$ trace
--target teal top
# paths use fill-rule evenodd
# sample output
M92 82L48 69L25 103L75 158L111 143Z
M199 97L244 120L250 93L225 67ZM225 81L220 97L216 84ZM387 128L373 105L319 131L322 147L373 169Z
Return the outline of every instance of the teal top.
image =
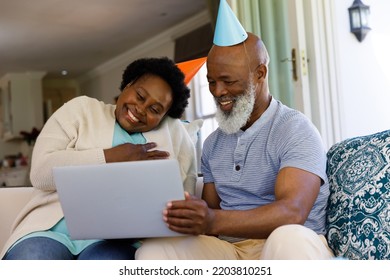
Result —
M77 255L87 247L92 244L101 240L97 239L89 240L71 240L66 224L64 217L58 223L48 230L44 231L40 231L31 233L23 237L13 244L11 248L21 241L28 238L35 237L47 237L55 240L61 243L68 248L73 255ZM139 144L145 144L146 140L142 133L134 133L130 134L126 131L120 127L120 125L116 122L115 124L112 145L113 147L122 144L126 143ZM137 242L132 245L135 247L139 247L139 243Z
M114 131L112 146L114 147L125 143L140 144L145 144L146 140L142 133L134 133L130 134L126 131L116 122L115 124Z

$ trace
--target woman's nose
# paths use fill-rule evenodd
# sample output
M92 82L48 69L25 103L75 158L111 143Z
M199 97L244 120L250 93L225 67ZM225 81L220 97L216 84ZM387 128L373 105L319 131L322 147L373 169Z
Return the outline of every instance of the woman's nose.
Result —
M138 104L136 107L136 109L137 113L141 115L145 115L145 109L146 111L145 105Z

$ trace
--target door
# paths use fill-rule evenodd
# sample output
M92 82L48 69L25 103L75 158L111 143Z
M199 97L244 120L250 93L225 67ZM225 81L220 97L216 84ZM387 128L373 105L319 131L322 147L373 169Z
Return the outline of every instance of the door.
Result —
M264 42L270 55L269 76L270 93L286 105L302 112L313 122L320 132L327 147L336 142L340 139L340 123L338 101L337 61L333 41L333 1L325 0L249 0L245 1L230 0L231 7L246 30L260 36Z
M290 40L291 54L290 58L291 64L291 70L293 74L292 83L293 93L295 108L304 113L308 117L312 120L311 107L310 92L308 70L308 64L305 31L305 25L303 4L303 0L286 0L288 7L288 11Z
M288 106L299 110L305 114L310 118L311 113L310 106L307 68L304 62L306 61L306 50L303 11L302 0L251 0L247 1L231 0L231 7L246 30L260 36L266 46L270 56L269 75L269 84L271 94Z

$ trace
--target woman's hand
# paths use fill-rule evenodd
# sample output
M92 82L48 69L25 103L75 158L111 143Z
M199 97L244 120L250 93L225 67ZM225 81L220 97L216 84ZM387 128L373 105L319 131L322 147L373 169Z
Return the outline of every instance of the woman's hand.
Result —
M172 230L180 233L197 235L202 234L210 234L214 218L214 211L208 207L205 201L193 196L186 192L185 195L185 200L168 202L166 209L163 212L163 218L169 228Z
M107 163L112 162L136 161L141 160L164 159L169 158L169 153L165 151L161 151L157 150L149 151L157 146L157 144L153 142L144 144L135 144L127 143L123 144L104 150L105 159Z

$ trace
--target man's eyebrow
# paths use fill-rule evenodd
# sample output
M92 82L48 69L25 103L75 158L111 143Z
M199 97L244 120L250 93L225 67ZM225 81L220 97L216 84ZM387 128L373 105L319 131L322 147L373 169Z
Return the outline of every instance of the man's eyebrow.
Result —
M222 75L215 78L215 79L210 77L210 76L207 75L207 77L206 75L207 79L216 80L222 80L231 79L231 76L227 75Z

